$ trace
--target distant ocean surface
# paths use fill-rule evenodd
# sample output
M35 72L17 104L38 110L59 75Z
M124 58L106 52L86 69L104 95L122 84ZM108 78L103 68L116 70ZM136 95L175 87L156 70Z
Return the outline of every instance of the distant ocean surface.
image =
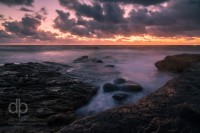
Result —
M125 46L93 46L89 45L81 46L83 45L76 46L78 45L62 46L58 45L54 46L50 45L40 46L36 45L32 46L26 46L22 45L14 46L5 46L7 45L1 46L0 44L0 64L3 64L9 62L14 62L18 63L23 62L30 62L30 61L34 62L53 61L63 63L71 62L72 60L77 58L81 56L82 55L84 55L101 56L99 57L114 54L115 58L120 57L128 56L127 58L128 60L129 56L134 55L133 57L142 57L146 55L149 56L149 55L156 56L160 59L167 55L177 54L182 53L200 53L200 46Z
M98 93L92 100L89 104L77 110L77 113L81 115L85 115L105 110L120 105L112 99L112 95L118 92L107 93L109 94L103 93L102 88L103 84L107 82L112 82L116 78L121 77L133 81L140 83L145 90L139 93L133 94L125 101L120 104L126 104L133 103L137 101L142 97L154 91L163 85L169 80L177 75L170 73L159 72L154 65L155 62L162 59L167 55L184 54L182 53L200 54L200 46L0 46L0 65L3 65L5 63L15 63L38 62L43 62L48 61L68 64L72 66L71 70L66 71L71 77L79 79L86 82L100 86ZM72 63L72 61L84 55L86 55L92 58L96 58L100 59L105 62L101 64L97 63L90 64L84 63ZM106 68L105 65L115 65L115 68Z

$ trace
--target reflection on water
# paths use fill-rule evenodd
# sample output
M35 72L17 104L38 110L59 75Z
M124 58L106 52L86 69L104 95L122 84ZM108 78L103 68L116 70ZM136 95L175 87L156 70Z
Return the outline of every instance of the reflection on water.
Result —
M133 103L137 101L142 97L154 91L176 75L169 73L164 73L157 71L154 65L155 62L164 58L165 56L170 55L185 53L200 53L200 47L152 47L144 47L119 48L115 48L103 46L98 48L94 47L68 47L60 46L50 47L46 46L40 47L31 46L27 47L24 46L20 47L0 46L0 65L9 62L21 63L24 62L42 62L47 61L63 63L68 63L72 68L67 71L68 75L74 78L100 86L100 88L97 95L93 97L90 103L83 107L77 110L77 113L81 115L85 115L105 110L116 106L120 104L124 104ZM120 103L115 101L112 96L119 92L104 93L102 89L103 84L108 82L112 82L116 77L121 77L126 79L140 83L144 89L142 92L134 93L128 93L130 96L124 101ZM75 59L83 55L88 55L89 57L101 59L105 63L70 63ZM104 65L115 65L115 68L108 68Z

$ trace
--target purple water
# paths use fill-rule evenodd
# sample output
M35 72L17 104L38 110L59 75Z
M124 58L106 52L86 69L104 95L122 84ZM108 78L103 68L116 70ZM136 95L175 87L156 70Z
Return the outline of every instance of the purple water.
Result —
M106 110L115 107L119 105L124 104L134 103L144 96L154 91L163 85L169 80L176 76L176 74L159 72L154 65L155 62L164 58L165 56L170 55L186 53L196 53L200 54L200 47L196 46L130 46L116 46L118 47L110 46L45 46L0 46L0 65L9 62L19 63L30 62L41 62L48 61L68 64L73 67L65 72L73 78L77 79L94 84L100 86L97 95L92 98L91 102L77 110L78 115L86 115ZM130 97L124 101L119 103L115 101L112 97L116 92L108 93L104 93L102 87L104 83L108 82L112 82L116 77L121 77L126 79L140 83L144 89L142 92L136 93L129 93ZM73 60L78 58L83 55L88 55L89 57L101 59L105 63L72 63ZM115 65L115 68L107 68L104 66L109 64Z

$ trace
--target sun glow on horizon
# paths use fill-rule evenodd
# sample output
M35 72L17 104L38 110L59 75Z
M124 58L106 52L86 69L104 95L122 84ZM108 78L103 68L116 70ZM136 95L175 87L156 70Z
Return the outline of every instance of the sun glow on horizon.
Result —
M47 0L35 0L29 5L18 4L14 1L10 2L0 2L0 44L37 44L41 45L46 44L81 45L194 45L192 46L200 45L200 36L197 22L199 21L192 14L197 10L199 5L188 5L189 10L186 12L178 5L187 3L190 0L186 0L182 3L179 1L166 1L162 2L150 1L151 2L139 1L132 2L128 1L121 1L111 2L87 0L80 0L70 3L62 1L54 1L50 2ZM189 17L186 20L183 16ZM181 16L173 16L174 14Z

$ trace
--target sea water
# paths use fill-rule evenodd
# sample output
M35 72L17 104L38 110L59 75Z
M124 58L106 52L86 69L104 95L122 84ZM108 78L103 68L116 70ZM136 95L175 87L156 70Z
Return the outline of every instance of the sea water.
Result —
M47 61L62 63L72 66L69 70L64 71L69 77L93 84L99 86L98 92L87 105L85 105L77 110L77 115L83 116L106 110L120 105L127 104L131 104L136 102L143 97L154 91L165 84L169 80L173 78L176 74L158 71L154 65L158 60L162 60L165 56L170 55L181 54L185 53L200 54L200 46L22 46L0 46L0 64L9 63L43 62ZM107 93L103 92L103 85L108 82L112 83L115 78L122 78L133 81L139 83L143 87L143 91L135 93L130 93L126 92L129 96L126 100L119 102L113 99L112 96L120 92L118 91ZM73 59L74 60L84 55L86 55L92 58L100 59L105 63L73 63ZM107 65L114 65L115 67L111 68L105 67Z

